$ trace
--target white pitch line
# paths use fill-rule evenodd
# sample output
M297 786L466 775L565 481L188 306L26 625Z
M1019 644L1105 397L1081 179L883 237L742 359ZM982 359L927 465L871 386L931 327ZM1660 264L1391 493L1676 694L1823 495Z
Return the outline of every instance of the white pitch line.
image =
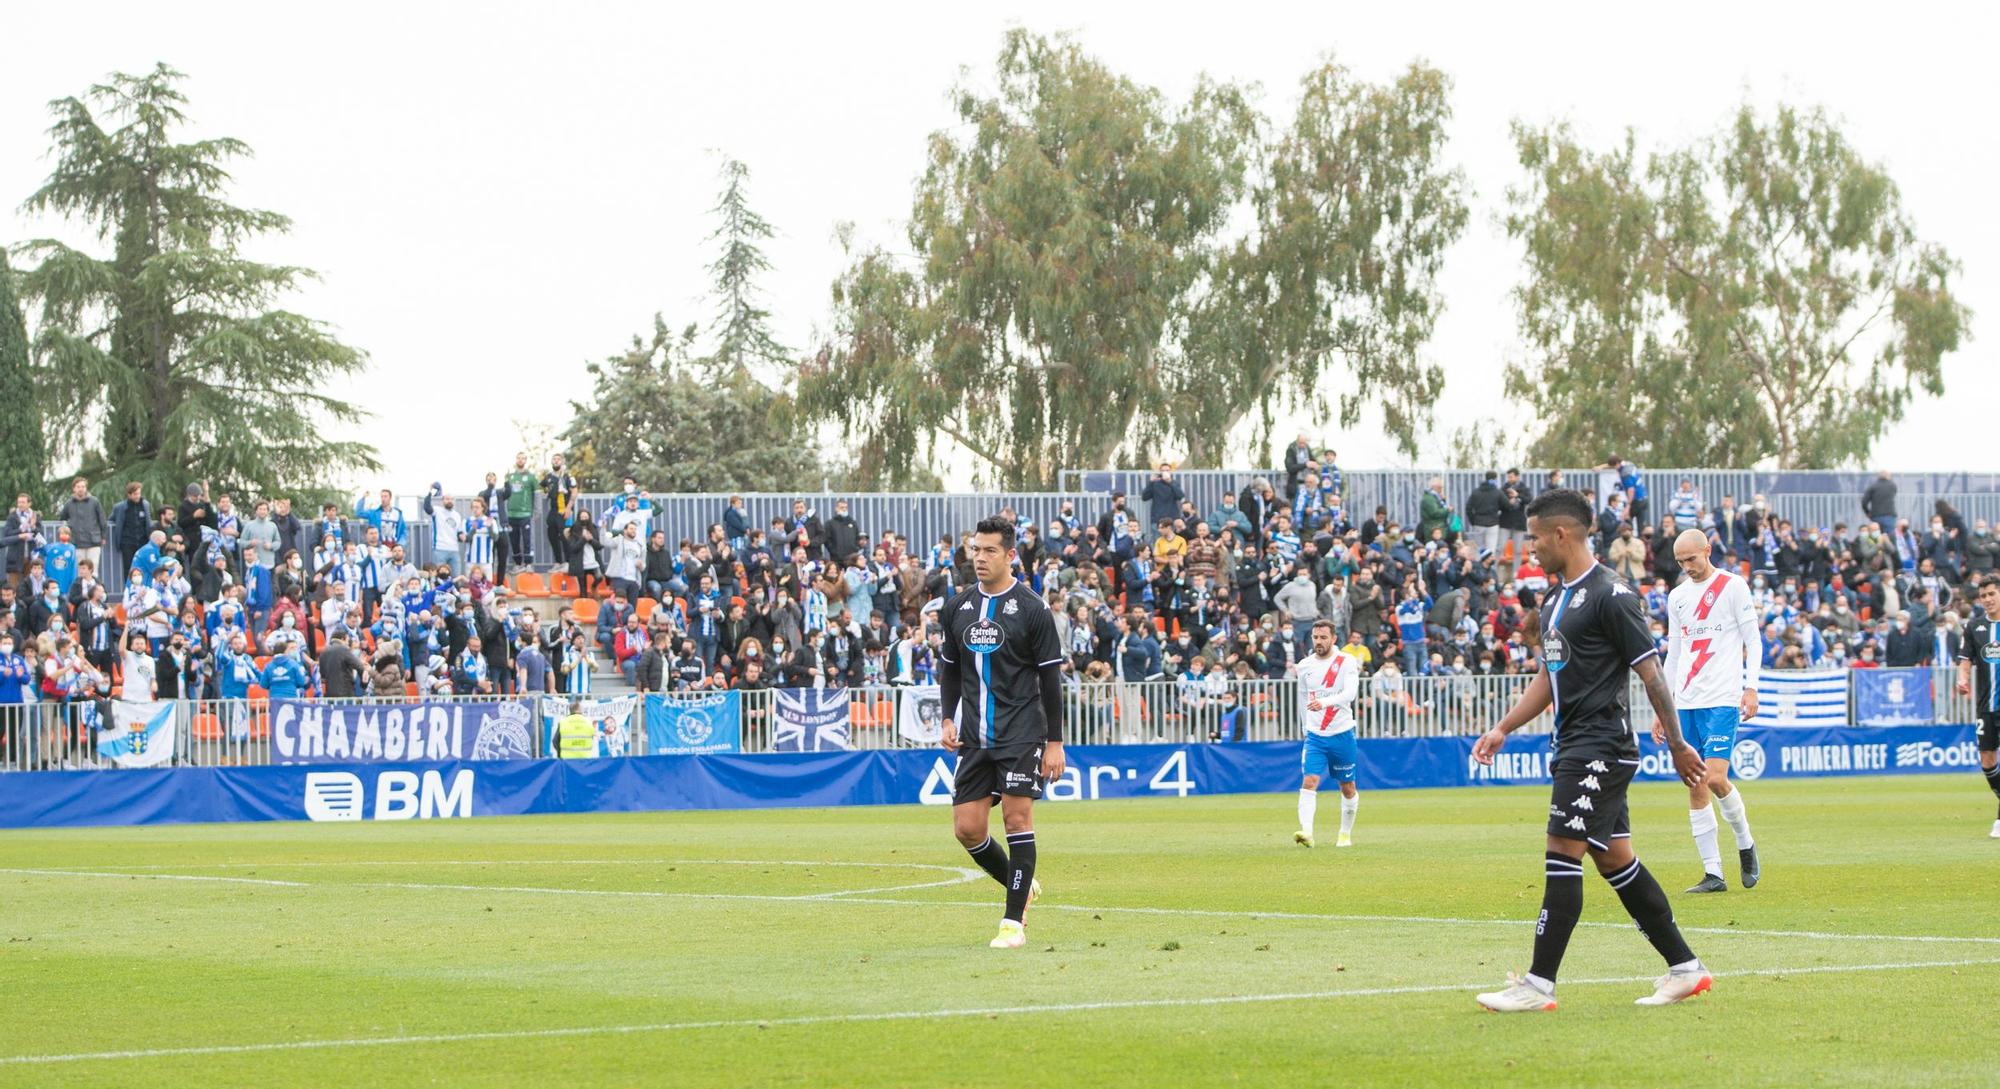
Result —
M1493 926L1532 926L1534 919L1484 919L1453 917L1415 916L1167 908L1144 906L1085 906L1037 901L1036 911L1055 911L1229 918L1234 919L1345 922L1377 922L1419 924ZM2000 937L1874 934L1683 926L1679 928L1685 933L1833 940L2000 944ZM870 898L847 900L840 902L927 906L991 907L987 901ZM1629 930L1632 924L1585 921L1576 925L1583 927Z
M772 902L837 902L840 897L961 885L985 877L983 871L970 868L914 864L904 868L948 871L955 876L936 881L804 894L753 894L647 890L585 889L560 887L403 882L307 882L257 878L141 872L0 868L0 873L42 876L243 884L296 888L374 888L408 890L472 891L519 894L660 899L720 899ZM780 862L760 863L730 860L709 860L723 865L812 865L804 862ZM847 863L842 865L880 869L899 868L862 863Z
M834 1024L1068 1013L1135 1009L1201 1007L1472 991L1490 981L1470 983L1417 985L1283 993L1121 1000L1037 1005L844 1013L758 1019L715 1020L290 1041L0 1057L0 1065L42 1065L77 1062L168 1058L291 1051L592 1036L662 1033L714 1029L791 1027ZM2000 958L1813 966L1740 970L1722 978L1771 977L2000 965ZM1655 976L1627 976L1563 981L1563 987L1652 983Z
M0 872L50 876L244 883L303 888L383 888L410 891L473 891L532 895L753 901L758 902L807 902L929 907L993 907L990 901L892 898L866 895L875 890L850 890L794 895L628 890L597 890L560 887L401 882L304 882L198 875L123 872L0 868ZM1091 906L1041 902L1035 910L1104 914L1128 914L1235 919L1326 922L1367 922L1432 925L1524 927L1534 920L1267 911L1246 911L1138 906ZM1682 933L1843 941L2000 945L2000 937L1890 934L1718 927L1681 926ZM959 884L977 880L984 872L953 867L926 867L955 870L960 876L951 880L898 888L909 889ZM1630 924L1584 920L1578 927L1625 930ZM727 864L768 864L805 865L809 863L731 862ZM849 863L845 865L890 868L868 863Z
M4 868L0 873L46 876L77 877L140 880L167 880L191 882L215 882L301 888L314 887L317 883L258 878L152 873L16 868Z
M926 863L794 860L732 859L566 859L421 860L415 859L300 860L292 861L116 865L94 867L48 867L31 872L46 873L83 873L96 871L160 871L172 869L256 869L280 867L469 866L625 865L666 866L688 865L774 866L925 870L958 873L968 872L965 867ZM0 872L30 872L4 870Z

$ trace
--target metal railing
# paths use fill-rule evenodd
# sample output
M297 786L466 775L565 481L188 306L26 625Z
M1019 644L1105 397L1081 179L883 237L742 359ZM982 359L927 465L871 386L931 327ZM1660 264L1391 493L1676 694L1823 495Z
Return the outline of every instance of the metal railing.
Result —
M1670 508L1671 497L1682 479L1692 479L1704 506L1714 510L1725 494L1734 496L1740 508L1747 509L1755 495L1764 494L1774 512L1801 527L1857 526L1862 520L1860 496L1874 474L1825 471L1770 472L1745 470L1641 468L1650 498L1649 520L1656 523ZM1423 492L1433 477L1444 477L1446 499L1462 514L1465 500L1483 479L1485 470L1412 469L1408 470L1342 470L1342 506L1350 522L1365 519L1381 504L1392 518L1408 526L1416 521ZM2000 474L1915 473L1898 475L1898 512L1916 527L1926 526L1938 498L1950 503L1968 520L2000 521ZM1253 478L1267 478L1283 497L1286 475L1282 468L1223 470L1178 469L1173 478L1204 515L1211 511L1224 492L1236 496ZM1124 490L1138 509L1137 499L1153 475L1151 470L1065 470L1059 478L1063 490L1103 494ZM1610 475L1587 469L1563 469L1566 484L1604 492ZM1522 478L1530 491L1541 491L1548 469L1524 466Z
M1075 744L1192 743L1295 740L1302 735L1296 680L1232 679L1215 685L1165 680L1139 682L1087 681L1065 688L1065 736ZM1364 679L1354 707L1358 735L1365 738L1463 736L1483 732L1507 712L1531 678L1527 675L1385 677L1380 674ZM0 771L111 767L115 760L99 744L118 735L110 699L0 705ZM281 761L273 745L270 700L171 700L172 753L154 753L147 766L202 766L265 765ZM935 743L906 739L898 728L898 708L906 690L895 686L849 689L847 746L856 749L926 747ZM778 748L778 689L739 691L740 752L765 754ZM1953 691L1954 669L1931 670L1933 721L1942 725L1976 721L1973 699ZM526 697L481 695L408 699L397 697L312 700L317 704L358 707L488 703ZM636 699L626 726L634 752L650 752L644 702ZM1642 733L1652 730L1652 710L1635 680L1629 698L1634 728ZM532 730L531 756L546 754L540 725ZM1546 714L1526 729L1528 733L1547 732L1550 721Z
M955 540L981 519L1009 507L1023 523L1031 520L1043 527L1060 512L1063 502L1073 503L1078 516L1096 517L1093 507L1102 499L1081 493L998 492L981 494L811 493L743 493L747 529L768 532L773 518L791 518L794 500L804 500L823 525L834 516L836 501L846 500L859 532L868 536L871 546L880 542L887 531L896 533L921 562L941 536L949 533ZM707 541L709 526L723 524L730 493L651 495L651 513L642 530L643 537L658 529L666 534L669 549L676 550L682 538L697 544ZM429 521L418 512L421 500L407 496L399 502L409 519L408 558L419 565L435 561ZM539 496L530 535L536 566L553 564L555 557L548 535L546 501ZM579 508L590 512L603 535L608 533L608 518L623 506L623 495L589 493L579 496ZM460 513L470 512L470 497L454 497Z

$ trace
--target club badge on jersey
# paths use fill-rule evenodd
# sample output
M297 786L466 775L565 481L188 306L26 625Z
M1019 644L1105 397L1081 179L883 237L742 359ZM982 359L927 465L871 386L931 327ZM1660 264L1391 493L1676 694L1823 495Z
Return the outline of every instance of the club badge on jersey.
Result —
M980 618L967 627L963 633L962 640L967 650L979 654L991 654L1001 646L1003 639L1002 631L998 624L987 618Z
M1581 604L1587 593L1587 588L1566 586L1557 601L1545 629L1541 634L1542 656L1545 665L1551 675L1558 673L1567 664L1568 656L1566 642L1560 631L1560 621L1571 604Z

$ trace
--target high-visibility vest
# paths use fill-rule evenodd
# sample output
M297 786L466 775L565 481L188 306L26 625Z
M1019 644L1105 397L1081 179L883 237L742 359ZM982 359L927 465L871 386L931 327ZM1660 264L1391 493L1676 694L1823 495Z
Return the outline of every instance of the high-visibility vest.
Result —
M556 755L562 759L582 759L596 756L596 727L582 714L571 714L559 720L556 726Z

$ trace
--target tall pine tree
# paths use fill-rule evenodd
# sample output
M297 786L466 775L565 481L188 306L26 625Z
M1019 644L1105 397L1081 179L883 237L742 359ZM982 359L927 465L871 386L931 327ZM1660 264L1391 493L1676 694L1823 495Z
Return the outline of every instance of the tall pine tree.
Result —
M25 327L15 287L15 276L8 264L5 248L0 248L0 493L10 505L12 497L24 491L36 497L39 505L46 500L42 493L46 467L46 455Z
M712 212L721 220L709 240L719 243L720 253L708 267L714 278L714 291L718 299L717 346L712 361L721 374L738 378L751 377L756 363L786 364L789 353L770 331L770 313L759 305L755 277L772 267L758 244L776 235L770 223L748 206L746 187L749 170L740 160L726 159L720 172L725 188Z
M55 169L24 207L80 222L113 248L107 257L89 255L52 238L31 241L21 248L40 263L24 275L24 296L39 305L34 367L51 460L76 462L82 474L114 488L127 479L143 482L154 497L177 496L189 480L206 479L217 489L303 496L322 490L340 470L380 468L370 445L330 437L361 422L366 414L327 393L333 383L364 368L365 355L337 340L324 324L276 306L279 299L315 275L307 269L247 261L238 248L254 236L289 229L289 219L276 213L237 207L223 200L228 161L251 153L245 143L227 138L175 142L176 131L186 123L180 73L161 64L143 75L114 74L85 94L52 102Z

